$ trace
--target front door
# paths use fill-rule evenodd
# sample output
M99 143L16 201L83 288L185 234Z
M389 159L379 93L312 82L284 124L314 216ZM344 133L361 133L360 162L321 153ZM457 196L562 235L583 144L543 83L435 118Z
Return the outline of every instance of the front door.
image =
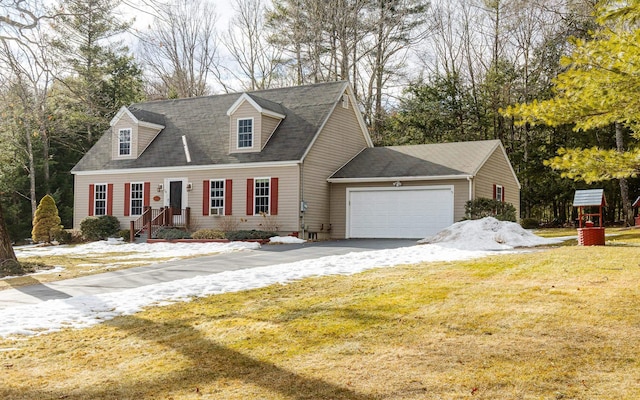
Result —
M171 207L174 218L173 224L177 224L181 222L181 217L183 209L186 208L187 202L186 195L187 197L186 186L187 178L170 178L165 180L165 199L164 203L165 207Z
M173 215L181 215L182 211L182 191L183 181L170 181L169 194L169 205L173 210Z

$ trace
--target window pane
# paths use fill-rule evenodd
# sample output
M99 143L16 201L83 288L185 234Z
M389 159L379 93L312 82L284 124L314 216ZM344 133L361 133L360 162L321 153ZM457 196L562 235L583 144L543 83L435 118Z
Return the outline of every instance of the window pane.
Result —
M270 181L267 177L267 179L255 179L255 215L262 213L269 214L269 192L270 190L269 185Z
M144 194L143 187L143 183L131 183L131 215L142 215L143 211L143 200Z
M211 215L223 215L224 211L224 200L225 196L224 189L224 180L210 180L210 193Z
M119 155L130 155L131 153L131 130L129 129L121 129L119 132Z
M252 125L254 121L251 119L239 119L238 122L238 148L243 148L252 147L253 129Z
M95 184L94 203L95 201L94 208L94 215L99 216L106 215L107 199L107 184Z

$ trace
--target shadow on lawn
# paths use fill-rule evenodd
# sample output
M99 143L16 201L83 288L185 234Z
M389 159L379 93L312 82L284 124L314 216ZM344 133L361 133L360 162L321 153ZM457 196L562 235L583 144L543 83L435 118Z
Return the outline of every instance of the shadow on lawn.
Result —
M328 399L373 400L378 398L364 394L318 379L303 376L277 366L271 363L259 360L215 343L202 336L201 332L179 320L165 323L159 323L131 316L113 319L104 324L120 329L147 341L154 342L170 348L188 357L192 361L190 368L164 375L154 376L147 380L129 384L118 384L111 387L96 387L90 386L68 391L50 391L45 389L23 388L16 389L15 398L60 399L131 399L154 398L164 396L168 387L173 391L182 390L193 393L198 392L205 397L216 394L199 391L202 386L213 383L218 379L238 380L254 386L259 386L270 392L276 392L285 397L292 399ZM3 391L9 398L13 398L10 391Z

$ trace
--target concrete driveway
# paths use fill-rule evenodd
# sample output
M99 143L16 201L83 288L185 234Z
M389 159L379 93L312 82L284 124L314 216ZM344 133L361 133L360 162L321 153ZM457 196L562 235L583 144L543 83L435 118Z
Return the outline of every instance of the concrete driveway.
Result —
M374 239L352 239L346 240L315 242L299 244L264 245L260 250L243 251L179 260L99 274L44 284L37 284L0 291L0 310L18 305L33 304L52 299L62 299L82 295L93 295L103 293L111 293L143 286L229 271L288 263L334 255L339 255L355 252L398 248L416 245L416 240Z

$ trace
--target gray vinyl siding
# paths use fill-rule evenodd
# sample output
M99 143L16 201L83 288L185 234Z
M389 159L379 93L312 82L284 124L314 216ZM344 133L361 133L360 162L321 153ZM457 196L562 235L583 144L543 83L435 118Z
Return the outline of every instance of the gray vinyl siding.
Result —
M137 135L133 136L136 138L137 155L140 156L158 134L160 131L156 129L143 126L137 126Z
M393 182L347 183L336 183L332 184L331 201L330 200L331 212L331 238L340 239L346 236L347 203L346 192L346 188L385 187L391 187ZM465 215L465 204L469 199L469 182L465 179L463 180L445 180L423 181L406 181L402 182L403 187L420 186L454 186L454 222L462 220Z
M304 214L304 223L308 231L319 233L318 238L333 236L333 231L329 232L331 207L330 202L330 194L331 186L326 179L368 145L363 134L360 130L357 118L351 104L347 110L338 103L304 161L303 166L303 190L302 197L309 207Z
M114 184L113 199L113 215L119 218L122 228L128 228L130 221L139 217L124 217L124 185L128 182L151 182L150 204L153 209L164 207L168 189L164 179L173 179L186 178L192 185L192 190L187 192L187 198L183 200L185 205L191 208L192 230L207 228L214 229L220 228L223 217L215 216L203 216L203 181L211 179L232 179L232 218L238 222L238 229L263 229L265 221L261 216L246 216L246 195L248 178L278 178L278 216L268 217L276 223L279 231L286 234L298 231L299 207L299 167L295 165L264 168L240 168L208 170L169 173L163 172L153 172L118 174L84 175L75 175L74 224L74 229L79 229L80 222L89 215L89 185L96 183ZM161 183L165 187L159 192L158 187ZM159 196L159 200L153 200L154 196Z
M505 193L505 201L514 205L516 209L516 215L519 216L520 210L520 189L509 165L509 161L505 157L501 150L498 147L489 157L478 172L474 181L474 194L475 198L493 198L493 185L500 185L504 187Z

